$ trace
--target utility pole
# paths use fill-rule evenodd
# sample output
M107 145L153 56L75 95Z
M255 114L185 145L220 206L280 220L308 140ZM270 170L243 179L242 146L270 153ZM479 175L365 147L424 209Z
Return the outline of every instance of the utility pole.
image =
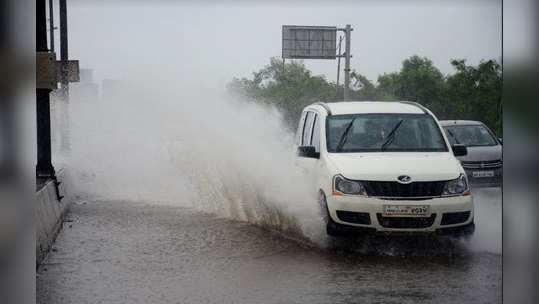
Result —
M69 97L69 78L68 80L69 73L68 64L67 62L69 57L68 54L68 40L67 17L67 7L66 0L59 0L60 10L60 48L61 54L60 54L62 65L61 81L62 93L65 97L67 101Z
M60 80L61 84L61 89L60 96L61 100L60 129L61 134L60 141L60 147L62 151L66 152L70 150L69 125L69 69L68 40L67 13L67 5L66 0L59 0L60 26L60 44L61 78Z
M351 49L350 51L351 39L351 33L352 29L350 24L347 24L345 28L346 43L345 46L345 77L344 96L344 100L347 101L351 98L349 96L350 76L350 61L351 53L350 55Z
M0 150L2 157L0 164L0 184L4 185L6 181L12 181L18 172L16 164L18 155L15 148L21 139L23 140L16 131L17 119L14 114L17 108L16 103L14 100L16 90L12 84L8 82L6 83L7 78L2 77L0 81L0 135L2 143ZM11 31L15 28L4 24L0 30L0 43L3 51L7 51L12 47L10 39L11 38ZM0 4L0 17L3 21L11 15L11 2L3 1ZM16 70L9 67L9 63L3 66L3 75L13 75ZM1 188L3 193L8 188ZM9 58L9 56L4 55L3 59ZM4 196L2 196L2 204L4 204ZM15 79L8 79L13 81Z
M50 45L50 50L51 52L55 52L55 43L54 32L55 28L54 23L54 8L53 10L54 4L54 0L49 0L49 17Z
M339 38L338 50L338 54L337 59L338 57L337 77L337 90L338 90L340 75L340 70L341 52L341 46L343 38L341 35Z
M36 102L37 124L37 154L36 177L38 179L45 179L54 178L55 172L51 158L51 139L50 116L50 95L51 89L41 88L36 88ZM48 52L47 46L46 9L46 0L36 0L36 52Z

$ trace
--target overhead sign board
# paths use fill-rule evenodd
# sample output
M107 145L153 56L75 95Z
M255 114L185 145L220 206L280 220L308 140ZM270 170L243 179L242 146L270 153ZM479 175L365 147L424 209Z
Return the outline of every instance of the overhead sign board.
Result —
M336 59L336 34L337 28L328 26L305 26L283 25L282 32L282 58L301 59Z

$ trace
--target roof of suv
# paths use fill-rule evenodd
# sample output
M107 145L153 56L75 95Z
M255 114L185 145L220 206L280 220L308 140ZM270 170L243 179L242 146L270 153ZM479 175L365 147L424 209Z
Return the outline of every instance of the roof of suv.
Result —
M325 103L331 111L332 115L355 114L380 113L395 113L418 114L424 113L423 109L417 105L392 101L388 102L376 101L350 101L348 102L337 102ZM322 106L315 104L311 106Z
M482 123L478 121L466 120L440 120L439 122L442 126L461 125L483 125Z

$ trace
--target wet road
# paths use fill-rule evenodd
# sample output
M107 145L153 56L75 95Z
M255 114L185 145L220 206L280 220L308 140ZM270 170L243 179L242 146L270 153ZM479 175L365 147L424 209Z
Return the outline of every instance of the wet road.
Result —
M361 243L351 240L337 242L329 249L315 246L289 239L280 234L247 224L202 214L186 208L126 202L91 202L74 204L52 251L37 273L37 303L497 303L501 302L501 193L498 189L484 189L477 195L480 201L476 203L477 231L471 245L446 240L422 238L376 239Z

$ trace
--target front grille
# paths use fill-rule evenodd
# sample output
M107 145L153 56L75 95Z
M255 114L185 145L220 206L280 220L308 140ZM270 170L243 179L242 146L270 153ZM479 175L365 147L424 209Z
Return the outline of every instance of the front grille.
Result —
M413 182L409 184L402 184L392 181L364 181L363 183L366 189L367 195L372 196L389 198L393 197L400 198L420 198L441 196L444 187L445 181L419 182Z
M461 161L461 163L464 168L473 169L485 169L498 168L503 166L503 163L501 159L497 159L499 160L481 161Z
M358 224L370 225L371 223L370 217L369 213L358 212L354 212L338 210L336 212L338 217L341 221Z
M380 225L385 228L395 228L402 229L411 228L427 228L433 225L437 214L433 214L429 217L384 217L381 213L377 213L377 218Z
M467 221L470 215L470 211L465 211L467 212L460 212L444 213L442 216L441 225L448 225L462 223Z

